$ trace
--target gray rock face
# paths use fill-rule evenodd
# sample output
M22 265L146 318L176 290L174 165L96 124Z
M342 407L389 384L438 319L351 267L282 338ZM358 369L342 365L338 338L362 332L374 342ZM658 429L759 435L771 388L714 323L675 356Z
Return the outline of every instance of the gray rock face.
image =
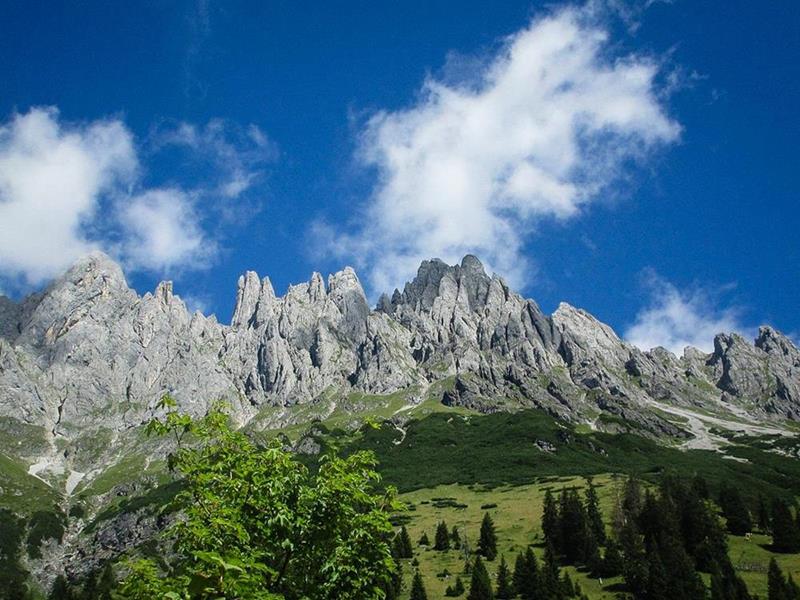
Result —
M757 418L800 418L800 352L788 338L765 326L753 346L737 335L719 335L710 356L689 348L682 358L658 348L646 353L624 342L608 327L584 311L562 303L552 316L545 315L536 303L513 292L501 278L487 275L477 257L467 256L455 267L436 260L422 262L415 279L371 309L355 272L348 267L325 280L316 272L307 283L291 286L284 296L277 296L269 280L249 271L239 279L236 305L230 326L198 313L190 314L168 281L141 297L128 287L120 267L103 254L93 254L81 260L45 290L18 304L0 296L0 416L41 428L55 448L104 430L113 442L104 451L113 452L113 444L156 414L156 406L163 393L173 393L182 410L201 415L215 400L226 399L239 423L246 423L266 408L273 411L277 425L297 405L312 404L329 395L387 394L410 389L418 400L439 389L436 399L486 412L537 406L563 418L603 426L602 413L628 421L649 434L686 435L651 409L654 403L701 407L728 404Z

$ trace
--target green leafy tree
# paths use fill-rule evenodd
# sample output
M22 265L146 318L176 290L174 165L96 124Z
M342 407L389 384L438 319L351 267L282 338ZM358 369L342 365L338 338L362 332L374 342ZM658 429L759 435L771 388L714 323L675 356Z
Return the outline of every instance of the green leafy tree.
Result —
M478 545L478 553L482 555L488 560L494 560L497 554L497 542L495 526L488 512L484 514L480 530Z
M397 559L408 559L413 557L413 550L411 540L408 532L405 526L403 525L399 533L395 536L393 544L393 556Z
M479 554L475 560L472 570L472 576L469 595L467 596L467 600L494 600L494 595L489 574Z
M511 599L515 595L512 580L511 573L505 560L504 556L501 556L497 574L496 592L495 597L500 600L506 600Z
M261 448L242 432L233 430L222 407L216 407L198 421L174 411L175 402L166 396L161 405L168 410L165 419L150 422L149 434L174 436L177 447L167 464L183 481L183 488L175 500L183 515L169 530L176 558L165 573L149 560L136 561L121 588L122 598L141 599L165 598L274 600L310 597L326 600L384 599L396 576L397 567L389 549L392 531L389 515L400 508L392 488L380 494L373 491L379 482L374 455L360 451L344 459L331 455L321 458L318 472L313 476L276 442Z
M434 549L440 551L445 551L450 549L450 535L446 522L442 521L437 526L435 536Z
M410 600L428 600L427 592L426 592L422 578L420 574L419 570L416 570L412 583L410 594Z

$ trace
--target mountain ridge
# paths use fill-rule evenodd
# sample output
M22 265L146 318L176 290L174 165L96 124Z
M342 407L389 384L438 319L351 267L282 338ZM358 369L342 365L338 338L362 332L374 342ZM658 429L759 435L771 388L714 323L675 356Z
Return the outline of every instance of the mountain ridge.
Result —
M160 282L154 291L140 296L128 286L120 266L101 252L85 256L46 289L16 303L0 298L0 417L40 432L31 452L6 441L0 449L32 467L42 462L40 447L48 444L57 471L85 473L112 460L117 446L158 412L157 403L166 392L175 397L180 409L199 416L220 398L230 405L235 421L258 428L273 428L298 423L298 408L312 405L323 418L354 393L376 398L399 393L410 407L428 400L481 412L539 407L555 417L609 431L631 428L651 437L668 437L714 447L713 439L694 424L695 411L711 412L723 423L779 430L782 419L800 420L800 352L785 335L763 326L753 344L736 334L717 334L712 354L688 347L681 358L659 347L645 352L621 340L613 330L586 311L562 302L552 315L545 315L534 301L513 292L501 277L487 275L479 259L468 254L457 266L435 259L422 262L415 278L371 309L354 269L347 267L324 280L319 272L277 297L269 279L249 270L238 279L236 304L229 326L197 311L191 314L169 282ZM91 435L109 440L106 447L85 453L79 440Z

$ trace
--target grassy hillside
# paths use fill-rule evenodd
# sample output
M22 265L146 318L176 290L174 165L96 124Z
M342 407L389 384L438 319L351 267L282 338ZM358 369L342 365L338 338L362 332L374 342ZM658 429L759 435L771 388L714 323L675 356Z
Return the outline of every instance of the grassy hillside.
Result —
M483 416L437 413L407 423L403 433L388 422L377 429L366 427L354 438L335 431L328 434L327 443L332 439L347 450L361 448L373 450L377 454L385 481L405 491L456 483L492 486L529 484L544 476L586 476L612 472L632 474L651 479L668 469L687 475L701 474L714 488L725 482L736 481L743 493L752 497L760 494L792 497L800 495L800 461L795 458L763 450L746 438L738 438L722 453L703 450L684 450L666 446L633 434L612 434L588 431L555 420L541 411L528 410L515 413L499 413Z
M437 522L445 520L449 527L457 526L462 537L466 537L474 549L484 511L490 513L497 527L499 555L504 554L512 569L515 555L532 542L539 557L543 555L543 549L535 545L543 540L540 525L544 495L547 488L557 491L564 487L586 485L582 478L559 477L546 479L533 484L487 488L482 486L444 485L403 494L402 499L410 505L406 524L414 546L414 552L430 598L444 598L444 589L454 581L456 575L463 573L464 556L458 549L441 552L420 546L416 543L424 531L432 542ZM766 599L766 574L770 557L774 556L785 573L791 573L796 580L800 579L800 555L773 554L766 549L770 537L755 533L750 539L736 536L729 536L730 555L733 563L752 592ZM618 590L614 588L622 579L616 578L601 582L569 566L568 571L591 598L614 599ZM618 488L614 476L602 475L594 478L607 523L615 494ZM410 581L413 570L409 560L405 560L406 581ZM495 576L499 558L487 564L491 575ZM446 570L451 573L451 577L436 577ZM467 585L470 579L462 575Z

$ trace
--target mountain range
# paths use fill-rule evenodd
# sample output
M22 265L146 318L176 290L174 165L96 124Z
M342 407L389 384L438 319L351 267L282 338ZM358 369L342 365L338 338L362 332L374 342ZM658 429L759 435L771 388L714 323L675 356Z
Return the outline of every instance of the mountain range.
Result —
M726 429L780 430L783 420L800 420L800 351L788 338L770 327L761 327L753 344L734 333L719 333L710 354L688 347L680 358L660 347L645 352L621 340L612 329L585 311L562 303L552 315L545 315L536 303L513 292L501 277L487 275L480 261L470 254L454 267L436 259L422 262L414 279L371 308L355 272L349 267L324 279L318 272L278 297L269 279L248 271L239 278L232 323L220 324L215 317L189 312L169 281L141 297L128 286L120 266L104 254L94 253L82 259L44 290L17 303L0 296L0 419L4 452L25 463L30 472L71 491L114 461L120 447L158 412L158 401L169 392L181 410L198 416L217 400L227 402L237 423L259 429L275 429L344 412L357 421L359 414L401 399L395 414L425 402L464 407L483 413L538 407L561 419L603 430L631 429L656 438L677 438L691 447L715 447L708 421Z
M487 423L487 433L511 448L533 441L534 453L512 475L530 479L525 470L573 439L575 432L599 434L580 442L598 473L621 467L626 459L605 454L603 433L631 433L664 447L719 451L720 457L747 460L725 453L732 435L783 437L796 434L800 413L800 351L788 337L765 325L753 343L732 332L717 334L711 354L689 346L680 357L661 347L642 352L584 310L562 303L551 316L511 289L501 277L488 275L477 258L468 254L457 266L436 259L422 262L413 281L371 307L354 270L348 267L324 279L318 272L278 297L269 279L248 271L239 278L231 324L189 310L167 281L142 296L128 286L120 266L104 254L94 253L80 260L45 289L16 302L0 295L0 509L29 516L26 572L46 590L57 571L77 577L152 539L164 526L159 512L145 509L166 504L170 491L163 460L170 443L144 436L144 425L164 412L159 403L166 393L175 399L179 411L198 416L223 400L236 424L259 436L281 435L298 453L319 453L323 428L355 432L367 421L381 421L401 436L388 447L402 451L415 420L445 412L444 418L543 412L552 424L549 435L519 432L507 440ZM404 470L416 451L410 445L407 454L383 457ZM766 449L794 457L791 442ZM454 482L452 474L430 481Z

